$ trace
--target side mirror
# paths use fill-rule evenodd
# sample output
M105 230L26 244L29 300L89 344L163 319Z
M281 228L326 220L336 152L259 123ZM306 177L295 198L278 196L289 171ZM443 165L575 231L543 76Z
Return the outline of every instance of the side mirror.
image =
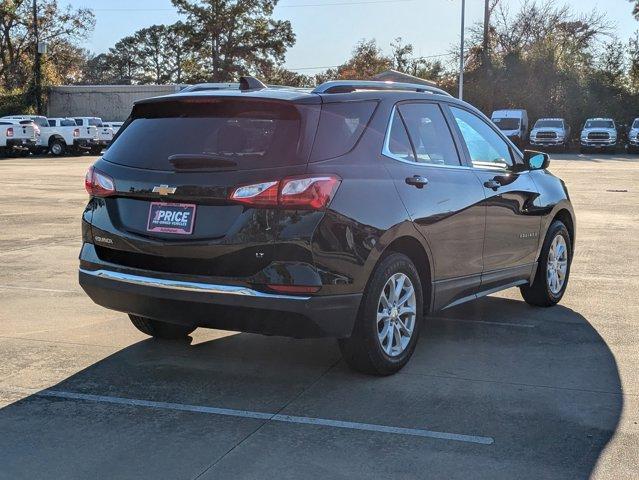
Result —
M534 151L530 150L524 150L524 163L528 170L536 170L545 169L549 166L550 158L548 154L541 152Z

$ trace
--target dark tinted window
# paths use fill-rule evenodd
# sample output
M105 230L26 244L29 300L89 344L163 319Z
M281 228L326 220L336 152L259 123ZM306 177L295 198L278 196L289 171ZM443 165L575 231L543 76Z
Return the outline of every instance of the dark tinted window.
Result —
M439 106L435 104L425 103L401 104L399 109L408 130L415 151L417 163L459 166L460 162L450 131Z
M386 148L388 153L392 156L401 160L414 162L415 160L414 154L408 135L401 117L396 111L393 116Z
M538 129L541 128L563 128L563 121L561 120L538 120L535 124L534 128Z
M520 119L516 118L494 118L493 121L499 128L499 129L507 131L512 130L518 130L520 125Z
M317 161L337 157L350 151L355 145L369 121L377 103L373 101L330 103L322 106L320 119L311 157L313 161Z
M83 126L83 119L79 118L76 118L75 121L76 125L79 126Z
M89 126L93 126L100 127L102 126L102 120L99 118L89 118L88 121Z
M290 165L304 162L298 152L301 119L298 110L292 105L275 102L241 101L222 101L218 99L207 103L190 104L186 102L165 102L161 104L141 104L134 109L134 119L125 129L120 131L117 139L104 155L105 159L114 163L155 170L173 170L175 166L168 158L173 155L184 154L191 155L204 154L202 168L206 168L207 159L221 158L235 163L239 169L259 168Z
M49 126L54 127L55 127L55 120L48 120L48 122Z
M76 122L74 120L70 119L63 119L61 120L60 121L60 125L64 127L69 126L76 126Z
M590 129L593 128L602 128L611 129L615 128L614 123L613 121L609 120L588 120L586 123L584 128Z

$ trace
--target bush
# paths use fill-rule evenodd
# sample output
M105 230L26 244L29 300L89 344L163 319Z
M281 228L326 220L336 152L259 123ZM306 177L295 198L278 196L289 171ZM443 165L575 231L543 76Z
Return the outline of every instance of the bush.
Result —
M19 91L14 91L4 92L0 91L0 116L3 116L15 114L26 114L33 113L33 108L28 100L28 96L23 92Z

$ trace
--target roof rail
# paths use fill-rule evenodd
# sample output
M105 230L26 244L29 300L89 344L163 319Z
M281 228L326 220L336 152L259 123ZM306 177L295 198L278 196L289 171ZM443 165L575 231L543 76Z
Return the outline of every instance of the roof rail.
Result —
M332 93L348 93L357 90L403 90L421 92L450 96L450 94L439 88L421 84L400 82L384 81L356 80L335 80L325 82L315 88L312 92L317 94Z
M212 90L239 90L243 91L250 90L258 90L267 88L267 86L255 77L247 76L241 76L239 82L219 83L201 83L188 86L179 91L182 92L192 92Z
M179 91L182 92L193 92L209 90L226 90L228 89L235 90L239 89L239 83L200 83L196 84L190 85Z

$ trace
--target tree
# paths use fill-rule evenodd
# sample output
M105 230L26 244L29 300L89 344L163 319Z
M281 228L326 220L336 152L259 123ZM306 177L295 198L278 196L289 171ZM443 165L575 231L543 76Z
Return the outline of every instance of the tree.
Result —
M95 25L95 20L92 12L84 8L75 9L70 6L63 8L59 6L57 0L40 0L38 4L37 21L39 40L48 44L48 54L43 57L43 75L44 84L56 83L62 81L72 81L77 78L87 53L79 47L79 43L92 31ZM21 90L33 82L34 60L34 27L31 0L1 0L0 5L0 90Z
M287 48L294 44L295 39L290 22L275 20L271 17L278 0L171 0L180 13L186 16L185 26L190 48L194 51L201 62L201 69L196 76L201 80L219 82L230 81L245 73L271 67L283 62Z

